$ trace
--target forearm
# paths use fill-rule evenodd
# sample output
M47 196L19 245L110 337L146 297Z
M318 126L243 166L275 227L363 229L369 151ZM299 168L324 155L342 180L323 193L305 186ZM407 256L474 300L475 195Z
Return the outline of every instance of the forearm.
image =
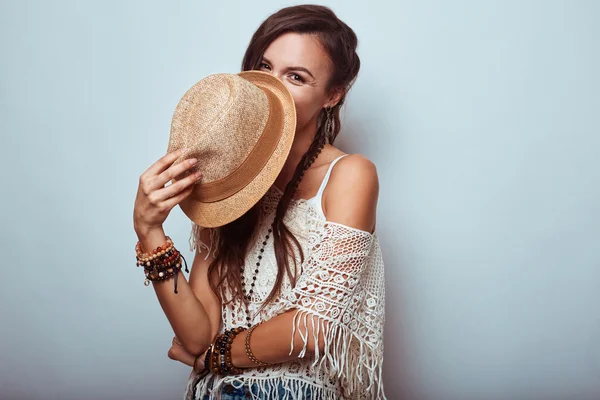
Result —
M294 343L293 350L290 355L292 334L296 309L292 309L273 318L263 323L253 330L251 337L251 351L258 360L268 363L281 363L297 359L305 345L305 342L297 328L294 333ZM232 348L231 352L233 365L239 368L255 367L246 354L245 345L245 332L236 336L232 344ZM306 355L313 354L315 350L315 341L312 327L312 323L308 322L306 328L309 330L305 334L307 350ZM320 332L318 345L321 352L324 346L322 331Z
M204 351L212 342L210 320L206 311L202 304L193 292L183 273L179 271L177 279L177 294L174 293L174 277L165 281L153 282L153 286L161 306L175 334L189 353L198 354ZM162 229L143 234L137 233L143 250L150 251L162 245L167 241Z

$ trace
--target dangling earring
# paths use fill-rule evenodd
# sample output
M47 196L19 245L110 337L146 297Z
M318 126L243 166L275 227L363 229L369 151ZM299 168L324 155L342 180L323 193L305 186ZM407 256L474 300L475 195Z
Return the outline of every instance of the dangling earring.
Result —
M334 117L332 111L332 107L327 107L326 110L325 134L325 136L328 144L329 143L330 143L333 136L334 126Z

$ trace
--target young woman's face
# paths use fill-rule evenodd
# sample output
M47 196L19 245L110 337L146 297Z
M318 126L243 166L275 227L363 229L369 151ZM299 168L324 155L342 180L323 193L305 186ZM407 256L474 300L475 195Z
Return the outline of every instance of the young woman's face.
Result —
M327 90L327 85L331 72L331 62L328 55L323 49L317 37L308 34L286 33L272 42L266 50L260 65L260 70L271 73L282 81L290 91L294 99L297 115L297 130L301 131L307 128L309 124L316 124L316 120L321 109L332 104L332 99Z

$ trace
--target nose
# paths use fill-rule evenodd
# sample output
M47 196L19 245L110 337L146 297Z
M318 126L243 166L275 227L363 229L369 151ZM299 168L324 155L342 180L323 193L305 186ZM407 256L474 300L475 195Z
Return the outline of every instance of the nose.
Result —
M280 73L277 71L271 70L269 70L264 72L267 72L279 79L280 81L284 82L283 79L282 73Z

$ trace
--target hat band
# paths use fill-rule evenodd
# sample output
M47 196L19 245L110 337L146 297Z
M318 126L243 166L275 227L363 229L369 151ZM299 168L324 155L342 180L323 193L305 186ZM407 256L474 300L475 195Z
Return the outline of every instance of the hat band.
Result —
M269 101L269 113L265 127L252 149L244 161L229 175L221 179L206 183L199 183L199 189L193 191L192 197L201 202L208 203L217 202L232 196L251 183L265 166L275 150L283 132L284 120L284 114L283 107L275 94L266 89L262 89Z

